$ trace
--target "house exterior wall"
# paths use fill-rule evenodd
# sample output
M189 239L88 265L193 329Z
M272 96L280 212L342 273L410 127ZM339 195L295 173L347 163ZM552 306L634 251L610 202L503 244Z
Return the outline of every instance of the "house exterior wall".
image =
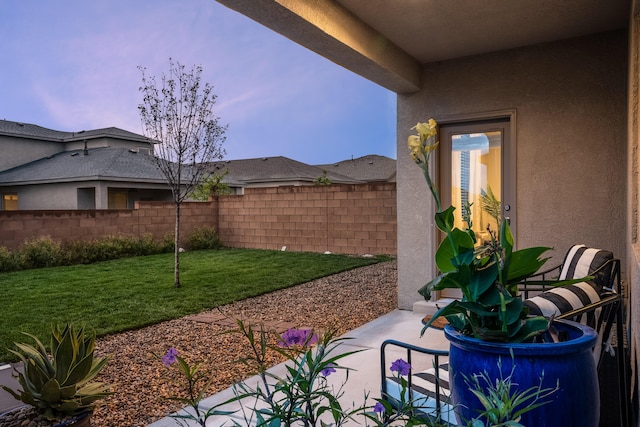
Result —
M578 243L609 249L621 260L626 260L625 233L625 205L626 119L627 32L613 32L582 38L431 64L424 67L423 88L418 94L398 95L398 233L399 307L408 309L421 298L416 291L436 272L433 263L436 236L432 221L434 209L419 167L414 165L407 154L406 139L415 123L433 117L437 120L501 110L515 110L515 139L517 154L516 187L517 197L516 210L517 228L515 236L517 246L550 246L554 248L549 266L561 260L569 246Z
M0 151L2 154L0 157L0 171L6 170L64 151L64 144L60 143L32 139L26 140L22 138L0 135Z
M77 187L89 187L93 185L83 182L81 186L77 183L57 183L55 184L46 184L36 185L0 187L0 193L9 193L13 192L18 194L18 208L21 210L30 210L41 209L44 203L48 209L62 210L71 209L77 209Z
M87 149L106 147L123 147L132 149L143 148L150 150L153 154L153 144L148 142L125 140L112 137L102 137L98 138L86 139ZM85 140L73 140L65 143L65 151L81 150L84 149Z
M377 184L337 185L322 187L247 188L244 196L221 196L213 202L184 202L181 208L181 232L184 239L195 226L212 226L217 229L224 245L231 247L279 249L286 245L290 251L332 252L358 255L369 254L381 254L396 255L396 192L394 183ZM46 235L58 240L102 237L112 235L137 236L151 234L157 239L174 232L175 206L172 202L136 202L134 210L72 210L50 211L0 211L0 246L16 249L25 239Z
M164 202L169 201L173 201L172 192L168 189L166 184L143 184L139 182L115 181L100 181L94 183L96 188L96 209L109 209L109 190L112 189L116 190L121 189L130 191L128 195L128 204L129 208L133 208L135 201L159 201ZM77 187L87 187L83 183L79 183Z
M80 181L74 182L0 187L0 194L13 193L18 193L18 209L23 210L62 210L81 209L78 205L78 189L95 188L95 209L108 209L108 194L109 188L134 189L130 196L131 200L130 206L133 207L133 203L139 200L152 199L158 201L172 201L171 193L164 184L145 184L122 181Z

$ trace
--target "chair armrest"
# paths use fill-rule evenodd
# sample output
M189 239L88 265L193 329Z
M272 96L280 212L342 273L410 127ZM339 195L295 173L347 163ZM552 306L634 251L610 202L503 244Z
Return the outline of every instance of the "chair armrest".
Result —
M622 302L622 295L615 293L608 293L603 295L600 301L586 305L578 309L566 312L556 317L558 319L570 319L596 310L596 309L614 305Z
M386 351L387 347L398 347L406 350L406 362L412 365L412 355L415 353L426 355L433 357L433 363L435 367L435 387L436 411L439 413L441 405L440 392L440 376L439 378L440 357L446 357L450 354L448 350L443 350L429 349L391 339L387 339L381 345L380 359L381 375L381 394L384 399L388 399L389 395L386 379L388 362L386 359ZM409 397L411 401L413 398L412 379L413 373L413 367L407 377Z

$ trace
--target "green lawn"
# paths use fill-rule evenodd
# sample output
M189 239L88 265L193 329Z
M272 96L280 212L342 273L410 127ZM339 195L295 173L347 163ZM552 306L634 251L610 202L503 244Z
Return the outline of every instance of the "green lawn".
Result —
M101 335L132 329L198 312L238 300L298 284L317 278L378 262L381 258L363 258L335 255L242 249L207 250L181 254L181 288L173 287L173 253L117 260L93 264L30 270L0 274L0 361L15 360L8 351L15 341L24 342L29 340L21 331L32 333L48 342L51 325L60 322L70 321L85 324Z

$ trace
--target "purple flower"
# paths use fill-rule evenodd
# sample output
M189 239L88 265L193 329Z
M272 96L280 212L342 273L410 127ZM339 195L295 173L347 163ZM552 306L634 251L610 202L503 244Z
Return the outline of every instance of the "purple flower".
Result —
M384 413L385 409L383 404L382 403L378 401L373 408L373 411L376 413L380 414Z
M411 369L411 365L402 359L397 359L396 361L392 362L390 370L394 372L398 372L400 375L404 376L408 375Z
M176 362L178 354L178 352L175 348L171 347L162 358L162 363L167 367L171 365Z
M318 342L318 338L317 334L313 334L312 330L306 329L301 329L291 328L284 332L281 336L282 340L278 344L279 347L293 347L300 346L304 347L312 345Z
M336 371L335 367L334 369L335 364L331 363L329 363L325 368L321 370L320 374L323 376L327 377L328 376L332 373L335 373Z

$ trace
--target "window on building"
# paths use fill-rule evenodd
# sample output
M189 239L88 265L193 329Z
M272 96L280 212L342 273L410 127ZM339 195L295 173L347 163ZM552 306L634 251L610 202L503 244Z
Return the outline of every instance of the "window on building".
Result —
M12 210L18 210L18 197L17 193L5 193L4 195L3 193L2 204L2 209L7 211Z
M108 209L128 209L128 194L127 190L121 190L109 189L108 194Z
M92 210L96 208L95 195L95 187L91 187L87 188L77 188L77 208L83 210Z

